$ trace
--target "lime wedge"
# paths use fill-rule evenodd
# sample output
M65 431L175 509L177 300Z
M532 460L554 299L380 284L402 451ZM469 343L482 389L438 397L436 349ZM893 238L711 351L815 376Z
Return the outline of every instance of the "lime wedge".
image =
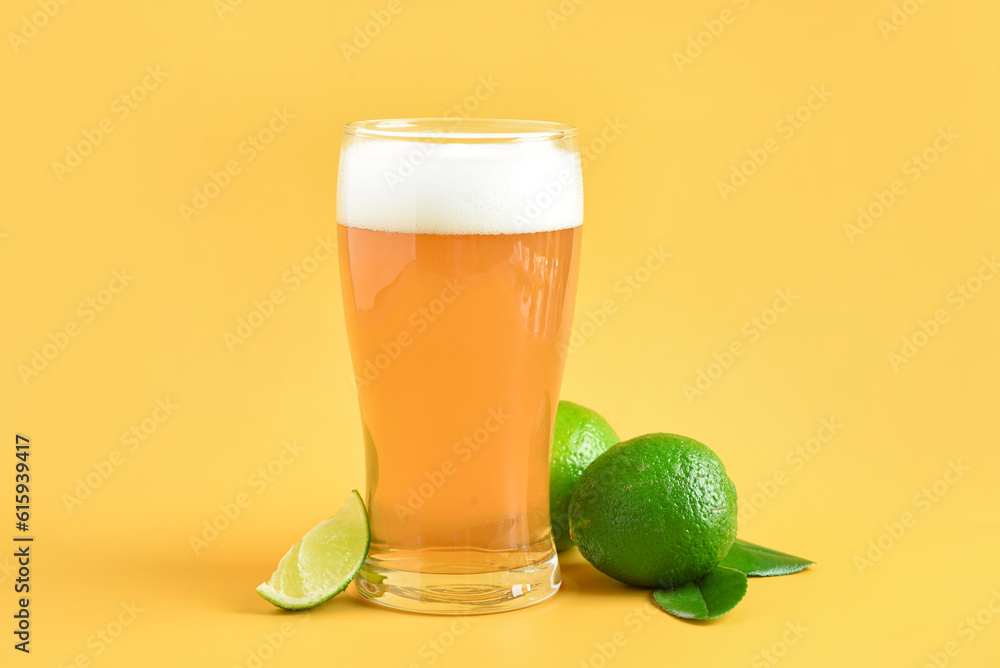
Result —
M284 555L270 579L256 588L257 593L275 606L291 610L309 609L328 600L345 589L360 569L367 555L370 543L370 531L364 503L357 490L353 490L342 508L332 517L321 522L309 532Z

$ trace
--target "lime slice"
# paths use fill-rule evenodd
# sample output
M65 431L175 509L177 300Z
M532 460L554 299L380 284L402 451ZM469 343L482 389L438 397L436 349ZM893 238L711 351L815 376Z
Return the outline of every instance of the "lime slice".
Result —
M321 522L309 532L284 555L270 579L256 588L257 593L275 606L291 610L309 609L328 600L345 589L360 569L367 555L370 543L370 533L367 515L362 498L354 489L342 508L332 517Z

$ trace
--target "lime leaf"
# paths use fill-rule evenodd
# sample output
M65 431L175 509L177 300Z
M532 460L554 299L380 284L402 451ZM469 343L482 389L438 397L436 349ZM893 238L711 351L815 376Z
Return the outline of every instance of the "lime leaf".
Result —
M366 558L370 543L370 530L366 511L360 495L355 489L336 515L321 522L292 547L280 561L269 582L263 583L255 589L258 594L276 606L291 610L309 609L328 600L345 589L360 569Z
M737 570L749 576L777 576L795 573L804 569L815 562L804 559L741 540L736 539L725 558L718 565Z
M654 592L654 599L666 612L683 619L713 619L721 616L735 607L745 594L747 589L747 577L739 571L719 566L698 580L674 589L660 589Z

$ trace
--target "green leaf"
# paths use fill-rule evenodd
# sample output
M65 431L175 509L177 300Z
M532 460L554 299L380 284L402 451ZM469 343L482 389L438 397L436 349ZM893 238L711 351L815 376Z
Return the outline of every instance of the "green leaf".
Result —
M725 567L737 570L749 576L777 576L790 574L803 570L814 562L741 540L736 538L729 552L719 565Z
M682 619L713 619L719 617L734 608L747 592L747 577L742 572L717 565L715 569L696 581L674 589L661 589L654 592L654 599L667 612Z

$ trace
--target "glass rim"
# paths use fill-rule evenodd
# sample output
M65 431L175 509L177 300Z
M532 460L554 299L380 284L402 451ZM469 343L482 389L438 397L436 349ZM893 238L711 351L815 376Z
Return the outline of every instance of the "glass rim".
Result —
M344 134L356 138L436 141L447 142L503 142L548 141L573 138L577 136L577 128L571 125L556 122L514 119L468 118L400 118L357 121L344 125Z

